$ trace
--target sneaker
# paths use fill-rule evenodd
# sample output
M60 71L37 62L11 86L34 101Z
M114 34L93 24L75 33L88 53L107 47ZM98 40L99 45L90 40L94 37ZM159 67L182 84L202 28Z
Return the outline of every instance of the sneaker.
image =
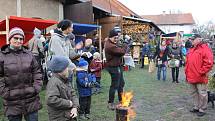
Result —
M79 119L83 120L87 120L89 118L86 118L84 114L80 114L79 117Z
M189 111L192 113L196 113L200 111L198 109L194 109L194 108Z
M114 103L108 103L108 104L107 108L111 110L115 110L115 106Z
M90 114L85 114L85 117L88 119L90 119Z
M197 116L201 117L205 115L207 113L203 112L197 112Z

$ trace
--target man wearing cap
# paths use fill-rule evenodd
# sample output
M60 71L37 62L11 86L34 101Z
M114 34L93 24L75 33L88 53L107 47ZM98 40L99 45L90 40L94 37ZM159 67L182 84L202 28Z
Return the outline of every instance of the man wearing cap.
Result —
M24 33L22 29L17 27L11 29L8 36L9 44L2 47L0 53L0 95L3 99L4 111L5 115L7 116L9 121L22 121L22 117L24 116L25 120L28 121L38 121L38 110L42 108L42 104L40 103L39 92L41 91L42 85L42 77L40 67L37 62L32 53L25 47L23 45L25 37Z
M194 107L189 111L198 115L196 116L203 116L206 114L205 111L207 109L207 105L208 97L207 92L208 74L211 69L212 69L213 65L213 55L212 51L208 46L206 42L205 44L202 40L201 36L198 34L193 34L193 36L191 38L192 43L193 47L188 52L186 57L185 72L187 82L191 85L191 94L193 98Z
M74 70L69 70L75 68L68 68L69 66L69 62L67 58L63 56L53 56L53 57L49 64L48 63L48 67L53 73L53 75L49 81L47 85L46 95L47 103L48 106L47 106L49 117L49 121L75 121L75 119L77 116L77 110L79 106L78 98L77 98L75 90L72 88L71 87L68 80L69 72Z
M120 36L121 31L118 30L120 29L112 29L109 34L109 38L106 42L104 48L105 48L106 64L106 68L110 74L111 76L111 85L109 90L109 94L108 107L109 109L113 110L115 109L114 100L115 95L115 91L118 91L118 99L120 103L122 99L121 96L122 91L123 93L123 88L125 83L123 77L123 70L122 68L123 64L122 59L126 52L128 46L126 45L128 44L123 43L119 45L118 44Z

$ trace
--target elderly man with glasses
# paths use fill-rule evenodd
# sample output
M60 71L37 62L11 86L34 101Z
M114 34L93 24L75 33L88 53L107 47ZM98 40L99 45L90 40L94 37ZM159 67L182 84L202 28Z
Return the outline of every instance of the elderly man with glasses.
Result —
M203 42L202 40L203 40L199 34L193 34L193 36L191 38L192 43L193 47L189 50L187 56L186 55L185 73L187 82L191 85L191 94L193 98L194 107L190 110L190 112L195 113L200 117L205 115L206 114L205 110L207 109L207 105L208 97L207 92L208 74L211 69L212 69L213 65L213 55L212 50L208 47L207 43Z

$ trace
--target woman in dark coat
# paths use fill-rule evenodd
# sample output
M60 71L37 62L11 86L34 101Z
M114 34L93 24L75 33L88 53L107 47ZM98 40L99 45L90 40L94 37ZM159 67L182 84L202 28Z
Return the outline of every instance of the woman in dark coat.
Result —
M173 64L171 66L172 73L172 77L173 81L171 82L174 82L179 83L178 79L179 75L179 69L181 65L180 64L181 61L183 57L182 54L181 48L179 47L178 47L177 43L174 42L172 45L172 46L170 50L171 62L173 62Z
M28 121L38 121L38 110L42 108L42 106L40 102L39 93L41 91L42 83L42 79L41 70L36 60L28 49L23 46L23 44L25 36L23 30L19 28L12 28L9 33L8 39L9 41L9 45L6 45L1 48L0 57L0 95L3 99L4 111L5 115L7 116L9 121L22 121L22 116L24 115L25 120Z

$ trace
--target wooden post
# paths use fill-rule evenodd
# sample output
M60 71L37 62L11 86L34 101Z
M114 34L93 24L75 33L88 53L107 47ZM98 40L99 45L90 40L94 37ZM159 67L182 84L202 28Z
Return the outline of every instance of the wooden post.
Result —
M101 25L99 28L99 47L100 57L101 61L103 59L102 56L102 46L101 33Z
M8 41L9 37L8 38L9 34L8 36L9 32L9 19L7 15L6 17L6 44L9 44L9 39Z

